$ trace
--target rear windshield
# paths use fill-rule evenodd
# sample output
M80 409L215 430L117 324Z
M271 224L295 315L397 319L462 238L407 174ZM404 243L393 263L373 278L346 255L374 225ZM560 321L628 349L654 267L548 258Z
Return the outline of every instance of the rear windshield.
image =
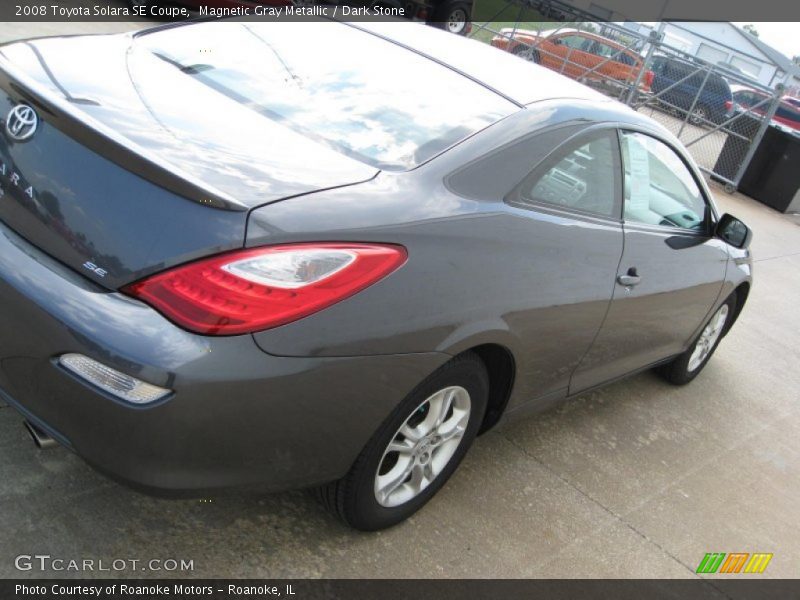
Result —
M158 31L137 37L136 52L145 52L173 67L175 78L190 78L205 85L208 92L225 97L251 109L255 118L268 118L377 168L407 171L467 137L517 110L516 106L495 93L441 65L367 33L339 23L234 23L199 24ZM188 112L202 111L203 98L182 98ZM174 88L169 80L163 82L164 94Z

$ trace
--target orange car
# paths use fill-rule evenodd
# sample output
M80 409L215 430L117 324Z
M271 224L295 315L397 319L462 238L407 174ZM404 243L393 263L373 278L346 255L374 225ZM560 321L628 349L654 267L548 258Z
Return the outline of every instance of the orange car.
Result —
M537 63L576 79L598 80L609 79L626 82L634 82L643 64L643 58L633 51L618 43L604 37L584 31L563 29L542 37L533 31L520 29L504 28L491 41L491 45L518 55L529 55ZM648 72L641 82L644 88L648 88L653 76Z

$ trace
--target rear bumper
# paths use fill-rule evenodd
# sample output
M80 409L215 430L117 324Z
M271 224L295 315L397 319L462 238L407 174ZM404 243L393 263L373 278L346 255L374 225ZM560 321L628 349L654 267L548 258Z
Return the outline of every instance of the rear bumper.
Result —
M450 357L440 353L353 357L296 358L271 356L258 348L250 335L212 338L195 335L177 328L148 306L120 294L108 292L41 253L0 223L0 389L3 397L23 414L98 469L137 486L170 490L202 489L253 484L276 490L312 485L341 477L381 422L417 383ZM58 367L56 357L69 352L78 352L132 376L175 391L170 397L147 407L136 407L117 400Z

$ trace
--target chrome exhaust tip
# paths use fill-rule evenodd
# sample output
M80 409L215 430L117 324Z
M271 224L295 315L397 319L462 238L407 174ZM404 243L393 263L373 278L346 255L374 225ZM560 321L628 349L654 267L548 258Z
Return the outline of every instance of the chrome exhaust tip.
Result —
M30 422L25 419L24 424L28 432L31 436L36 446L41 449L48 449L57 446L57 442L47 434Z

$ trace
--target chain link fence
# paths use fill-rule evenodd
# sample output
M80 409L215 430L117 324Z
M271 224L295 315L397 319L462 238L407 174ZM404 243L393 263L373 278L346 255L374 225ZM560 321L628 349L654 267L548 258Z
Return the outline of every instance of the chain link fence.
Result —
M678 137L693 155L700 168L731 191L736 189L764 133L781 105L783 86L766 87L729 65L712 64L664 42L663 24L644 33L621 24L598 22L596 17L555 1L545 0L503 0L494 16L473 23L471 36L572 78L624 103L656 120ZM532 13L546 21L527 21Z

